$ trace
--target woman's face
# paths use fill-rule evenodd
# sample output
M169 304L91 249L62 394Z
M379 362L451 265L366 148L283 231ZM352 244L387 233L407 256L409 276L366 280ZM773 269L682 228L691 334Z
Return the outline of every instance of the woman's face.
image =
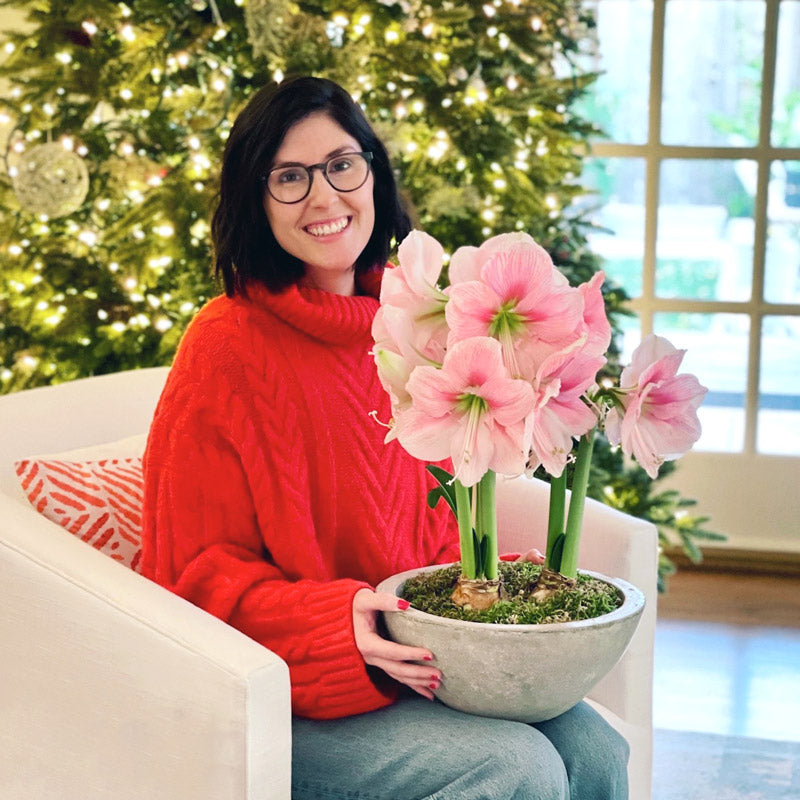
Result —
M307 269L303 284L339 294L354 294L354 263L370 239L375 221L373 190L374 177L371 171L365 183L355 191L341 192L332 187L318 169L314 170L310 192L302 201L291 204L279 203L266 190L264 196L264 210L276 240L287 252L301 260ZM341 153L362 151L362 146L325 112L315 112L297 123L287 132L276 154L271 168L286 164L315 165Z

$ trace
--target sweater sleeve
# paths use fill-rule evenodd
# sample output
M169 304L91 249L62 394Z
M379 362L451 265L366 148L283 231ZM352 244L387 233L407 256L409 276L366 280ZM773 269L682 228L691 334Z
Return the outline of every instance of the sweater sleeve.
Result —
M280 422L283 436L275 436L269 449L261 446L263 434L244 410L242 386L235 391L216 375L210 382L194 362L191 375L174 367L154 419L145 456L144 550L143 569L144 574L236 628L281 656L290 666L293 712L306 717L333 718L374 710L393 702L397 686L387 679L385 685L373 681L355 644L352 619L353 594L369 584L351 579L331 579L317 545L302 460L292 453L291 418L284 407Z

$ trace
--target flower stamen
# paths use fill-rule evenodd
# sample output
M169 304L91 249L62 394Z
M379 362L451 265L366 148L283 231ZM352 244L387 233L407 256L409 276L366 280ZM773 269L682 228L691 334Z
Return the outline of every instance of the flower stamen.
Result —
M459 468L455 477L459 477L463 467L469 465L478 447L478 435L482 417L488 409L488 404L484 398L478 395L470 393L464 393L458 397L459 408L466 412L467 420L467 426L465 432L463 454Z
M368 415L376 422L381 426L386 428L390 430L394 428L395 424L395 420L392 418L389 423L384 422L378 419L378 414L377 410L372 410Z

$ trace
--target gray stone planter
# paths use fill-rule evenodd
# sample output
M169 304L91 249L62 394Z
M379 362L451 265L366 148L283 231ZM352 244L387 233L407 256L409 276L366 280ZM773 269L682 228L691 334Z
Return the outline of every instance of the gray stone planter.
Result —
M615 586L625 598L622 606L613 612L594 619L574 622L534 625L514 625L479 623L447 619L413 609L383 614L391 638L396 642L429 648L435 655L435 664L443 673L442 685L434 694L447 706L473 714L529 722L538 722L553 718L573 707L609 672L622 656L634 633L645 605L644 594L630 583L591 572L581 571ZM405 580L418 573L442 568L435 566L405 572L388 578L378 585L377 590L400 595Z

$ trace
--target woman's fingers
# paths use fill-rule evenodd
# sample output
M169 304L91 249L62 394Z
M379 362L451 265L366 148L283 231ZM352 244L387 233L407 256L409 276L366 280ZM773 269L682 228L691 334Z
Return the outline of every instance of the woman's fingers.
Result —
M380 668L391 677L429 699L433 699L433 690L439 687L442 678L441 671L435 667L410 662L433 661L433 654L425 648L408 646L386 640L376 632L376 619L378 611L402 613L408 606L407 602L400 600L392 594L373 592L367 589L361 589L354 595L353 604L354 633L357 646L367 664Z
M357 644L363 655L375 658L400 662L423 661L433 661L433 655L428 649L404 645L386 640L373 631L371 631L372 636L365 633L360 644L357 636Z
M383 658L375 657L368 663L383 670L396 679L405 682L413 682L428 685L434 683L439 684L442 680L442 672L436 668Z
M408 607L408 603L389 593L375 592L362 588L354 597L353 604L354 624L357 646L365 657L378 658L395 661L433 661L433 655L429 649L398 644L380 637L376 632L376 616L378 611L402 613Z
M536 548L533 548L528 551L515 560L519 562L530 562L534 564L544 564L545 560L545 556Z
M354 610L392 611L405 610L409 607L408 601L402 599L393 594L385 592L374 592L366 588L358 591L354 596L353 605Z
M402 683L423 696L433 699L433 692L441 686L441 672L437 671L414 672L401 667L411 665L401 665L397 662L386 661L378 659L373 665L381 669L398 682Z

